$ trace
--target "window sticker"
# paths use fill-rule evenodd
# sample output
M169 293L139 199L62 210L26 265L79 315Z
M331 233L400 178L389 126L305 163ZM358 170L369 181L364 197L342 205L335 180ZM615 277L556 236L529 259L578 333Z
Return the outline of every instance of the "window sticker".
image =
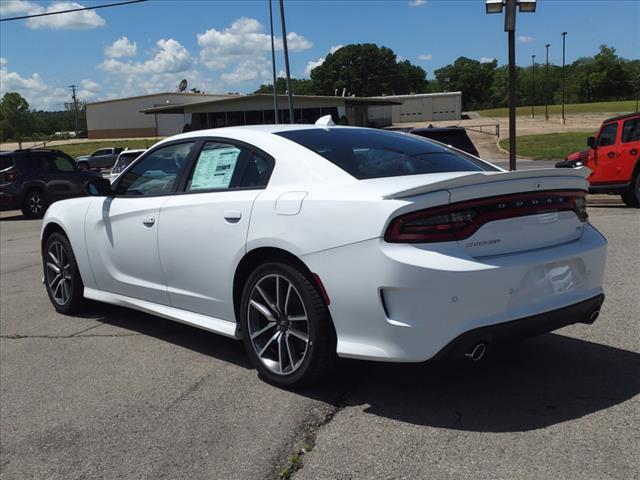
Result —
M240 151L237 147L227 147L208 150L204 150L200 153L194 173L191 181L190 190L215 189L223 189L229 187Z

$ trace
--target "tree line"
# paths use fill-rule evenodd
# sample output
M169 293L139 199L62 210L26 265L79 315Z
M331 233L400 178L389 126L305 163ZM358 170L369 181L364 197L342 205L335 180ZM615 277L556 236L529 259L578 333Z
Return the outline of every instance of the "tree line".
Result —
M306 95L342 95L343 89L347 95L368 96L455 91L462 91L463 110L477 110L507 106L508 86L508 69L506 65L498 66L497 61L482 62L462 56L452 63L434 71L432 80L427 80L427 73L419 66L413 65L407 60L399 60L391 49L372 44L346 45L328 56L322 64L311 71L310 79L292 79L291 87L293 94ZM577 103L633 99L640 88L640 60L627 60L617 55L613 47L602 45L598 53L591 57L583 57L565 66L565 103ZM560 103L562 98L562 66L552 65L539 64L517 68L516 94L518 105L545 104L545 97L549 104ZM276 84L277 92L282 94L286 93L286 80L278 77ZM253 93L273 93L273 88L270 83L262 86Z

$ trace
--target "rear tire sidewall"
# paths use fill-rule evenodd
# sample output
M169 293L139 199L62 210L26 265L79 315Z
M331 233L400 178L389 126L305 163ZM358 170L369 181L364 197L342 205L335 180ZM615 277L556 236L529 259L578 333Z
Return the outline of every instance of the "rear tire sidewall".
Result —
M56 231L48 237L45 246L43 254L43 271L45 282L45 287L50 300L55 309L60 313L67 314L72 314L80 311L87 305L83 295L84 287L71 245L66 236ZM70 299L63 305L58 304L55 300L48 284L47 269L46 265L50 245L55 242L59 242L64 249L70 265L71 277Z
M28 191L22 208L22 212L25 217L32 219L42 218L46 211L47 207L47 203L43 194L40 190L31 190ZM32 208L32 202L37 201L41 207L38 212L34 212Z
M250 275L244 287L240 304L240 326L246 351L252 363L257 370L261 378L274 385L285 388L312 383L319 378L324 365L328 371L333 363L329 359L335 355L335 344L332 325L328 310L316 288L309 278L294 267L286 263L275 261L260 265ZM277 274L286 278L297 290L304 304L308 319L309 341L306 354L302 364L293 373L286 375L278 375L265 366L255 351L249 335L247 312L251 292L258 281L268 274Z

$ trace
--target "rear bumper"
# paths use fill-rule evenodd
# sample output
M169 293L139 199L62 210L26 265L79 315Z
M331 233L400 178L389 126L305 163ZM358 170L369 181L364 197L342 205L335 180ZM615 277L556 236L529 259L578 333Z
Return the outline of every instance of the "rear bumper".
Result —
M0 189L0 210L8 210L19 209L22 204L22 196L3 188L4 189Z
M462 357L470 353L475 345L482 344L489 346L515 340L519 340L547 333L572 324L579 323L591 324L596 320L605 297L603 293L594 297L572 305L551 311L519 319L475 329L464 333L453 340L436 355L433 360L448 357Z
M319 275L330 300L329 308L337 334L337 352L339 356L371 360L403 362L421 362L431 359L458 337L481 328L497 326L522 319L535 318L541 321L541 331L547 331L545 315L597 298L603 293L602 285L606 256L606 240L592 225L586 224L581 237L574 241L541 249L489 257L472 257L454 242L424 245L389 244L380 239L373 239L300 257L311 271ZM565 319L567 324L583 321L584 315Z

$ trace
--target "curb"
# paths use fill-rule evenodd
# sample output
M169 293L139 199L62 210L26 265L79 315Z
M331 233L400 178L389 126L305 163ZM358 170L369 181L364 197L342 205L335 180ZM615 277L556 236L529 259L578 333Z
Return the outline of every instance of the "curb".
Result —
M498 139L496 142L496 146L499 150L507 155L509 155L509 151L505 149L500 146L500 141L503 139ZM537 159L530 157L528 157L516 155L517 160L518 159L536 161ZM508 138L510 137L505 137Z

